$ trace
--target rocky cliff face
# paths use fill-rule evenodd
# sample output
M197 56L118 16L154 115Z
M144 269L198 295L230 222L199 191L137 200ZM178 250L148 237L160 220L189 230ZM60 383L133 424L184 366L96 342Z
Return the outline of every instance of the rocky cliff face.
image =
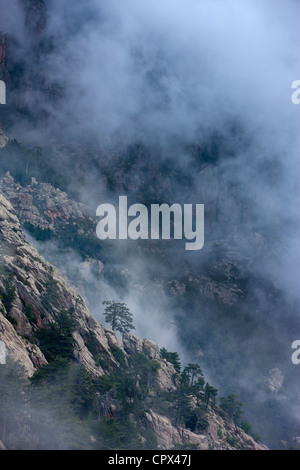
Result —
M72 335L74 341L71 362L80 364L94 377L107 376L119 367L116 351L122 351L126 365L135 356L143 355L149 360L159 365L156 386L152 394L175 391L178 386L178 380L174 366L163 358L157 345L148 339L141 340L127 333L121 342L113 331L102 327L90 314L84 301L68 284L57 269L50 265L25 238L14 209L4 196L0 194L0 260L1 274L0 289L1 293L0 310L0 340L5 343L9 357L21 363L29 377L48 363L40 347L37 333L55 321L62 312L69 312L75 325ZM158 447L162 449L171 449L178 445L206 449L212 448L229 449L239 448L254 449L264 449L264 446L260 446L233 424L223 413L210 409L209 414L209 426L203 434L193 432L182 426L175 426L170 418L150 408L143 415L143 426L152 430L157 439ZM88 347L92 338L94 349Z
M188 445L200 450L235 450L239 449L248 450L268 450L266 446L257 444L252 437L249 436L227 419L221 416L221 410L219 409L220 414L210 410L208 415L209 419L209 425L205 434L197 434L183 427L172 425L171 421L168 417L159 415L152 410L145 413L145 418L148 425L155 433L160 443L160 449L171 449L177 445L183 446Z
M9 139L8 138L5 132L2 128L0 124L0 149L4 148L7 144Z
M55 188L50 184L44 183L40 183L33 177L30 185L24 187L17 183L8 171L5 176L0 180L0 189L5 196L10 202L17 213L21 224L30 224L35 228L42 230L51 230L55 235L68 226L74 225L78 226L78 235L84 232L80 225L84 225L87 230L88 224L92 225L94 221L85 214L83 204L77 203L68 197L66 193L57 188ZM91 229L86 233L91 234Z
M0 226L1 230L1 266L2 272L0 290L7 294L8 283L14 291L13 299L9 308L2 304L1 323L1 339L6 343L14 358L21 361L30 376L37 367L45 363L45 359L38 347L32 343L36 331L51 322L55 313L72 310L72 316L76 324L74 357L91 372L96 375L103 375L103 369L95 364L94 360L86 345L92 330L101 357L106 357L112 369L116 363L110 350L108 337L112 342L110 333L106 334L105 330L98 324L90 314L83 299L68 285L59 272L43 259L35 249L26 240L12 207L1 194ZM30 305L32 322L26 316L26 308Z

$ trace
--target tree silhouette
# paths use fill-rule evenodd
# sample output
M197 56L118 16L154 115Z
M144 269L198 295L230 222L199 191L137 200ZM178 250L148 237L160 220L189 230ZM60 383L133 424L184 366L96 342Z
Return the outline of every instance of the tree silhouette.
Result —
M201 367L197 364L193 364L191 363L186 366L185 371L189 377L190 381L190 386L193 386L195 382L196 379L198 379L197 381L199 386L203 387L205 383L203 373Z
M220 400L220 406L229 416L234 422L236 424L238 423L240 419L243 412L242 409L242 404L239 400L237 395L233 394L231 394L227 396L229 397L221 397Z
M210 383L206 383L204 391L204 400L206 407L206 411L209 405L210 404L214 405L215 403L218 392L218 390L213 387L208 384Z
M131 330L135 329L133 322L133 316L128 308L125 303L113 301L104 301L103 304L106 305L104 313L105 321L110 324L113 330L118 331L123 334Z
M180 373L181 371L181 364L179 354L176 352L168 352L166 348L162 348L161 350L160 348L160 352L163 358L164 358L173 365L177 373Z

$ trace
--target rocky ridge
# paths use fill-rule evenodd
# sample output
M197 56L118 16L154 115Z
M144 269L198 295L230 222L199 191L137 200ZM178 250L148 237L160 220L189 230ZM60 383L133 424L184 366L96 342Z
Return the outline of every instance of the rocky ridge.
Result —
M80 225L80 221L93 223L93 219L86 216L83 208L83 204L71 200L66 193L48 183L40 183L33 177L30 185L24 187L17 183L8 171L0 181L0 189L5 196L10 202L17 213L20 221L23 225L29 222L34 227L43 230L50 230L56 234L58 230L59 224ZM79 228L79 234L82 232Z
M102 327L90 314L84 301L68 284L57 269L52 266L27 242L14 209L4 196L0 194L0 237L1 245L0 256L1 276L0 289L2 293L0 304L0 340L5 343L9 356L23 365L28 376L32 376L34 372L47 363L45 356L34 339L36 331L55 321L55 315L63 311L69 311L77 329L73 332L74 345L72 361L78 362L95 377L109 374L119 366L115 353L116 349L122 350L126 361L132 356L142 353L159 364L157 380L158 386L162 392L176 390L177 384L174 366L162 358L158 346L148 339L141 340L131 334L125 334L122 343L113 331ZM209 426L205 434L198 434L179 426L175 426L170 418L150 409L144 413L144 424L155 433L160 449L170 449L177 445L194 447L200 449L230 449L243 448L260 450L265 449L233 424L223 413L223 417L214 410L209 411ZM92 335L100 358L97 362L88 348L88 342ZM49 293L55 294L56 302L49 300ZM9 302L8 297L13 288L14 294ZM31 305L31 316L28 316L28 305Z

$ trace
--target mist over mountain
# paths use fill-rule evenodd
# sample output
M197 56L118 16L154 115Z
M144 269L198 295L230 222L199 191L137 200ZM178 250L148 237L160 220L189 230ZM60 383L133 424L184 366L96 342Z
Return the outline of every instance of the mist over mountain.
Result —
M0 30L7 35L5 68L1 66L0 77L7 85L7 106L0 108L0 124L10 140L0 152L1 191L13 206L29 239L46 259L57 267L87 302L94 317L104 323L102 300L120 298L135 312L137 335L150 337L161 346L180 353L184 363L199 361L209 380L224 394L237 393L243 401L246 416L268 446L278 448L300 435L297 367L291 361L291 343L298 338L299 322L299 109L291 101L291 83L299 77L299 4L295 1L261 1L207 0L123 1L12 0L8 3L0 0ZM130 203L205 204L205 244L203 250L188 253L180 241L99 241L96 237L96 207L102 203L117 204L119 195L127 195ZM75 200L79 209L69 210Z

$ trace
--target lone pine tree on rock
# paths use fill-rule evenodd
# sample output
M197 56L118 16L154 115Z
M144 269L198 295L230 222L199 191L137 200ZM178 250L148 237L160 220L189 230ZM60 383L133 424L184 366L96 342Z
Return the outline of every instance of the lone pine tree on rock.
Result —
M113 301L104 301L103 304L106 305L104 313L106 323L109 323L114 331L118 331L122 334L131 330L134 330L135 328L133 324L133 316L128 308L125 303Z

